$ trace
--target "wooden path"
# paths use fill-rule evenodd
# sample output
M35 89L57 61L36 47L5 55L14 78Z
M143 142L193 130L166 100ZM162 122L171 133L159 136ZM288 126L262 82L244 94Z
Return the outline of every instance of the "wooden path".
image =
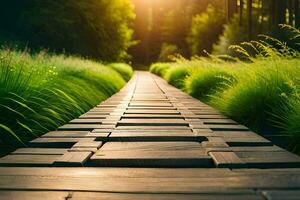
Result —
M137 72L130 82L121 91L77 119L71 121L57 130L46 134L30 142L28 148L21 148L0 159L0 199L67 199L76 200L81 199L104 200L108 199L135 200L153 200L218 199L267 200L300 199L300 158L274 145L269 141L251 131L247 128L223 116L217 111L169 85L160 78L145 72Z

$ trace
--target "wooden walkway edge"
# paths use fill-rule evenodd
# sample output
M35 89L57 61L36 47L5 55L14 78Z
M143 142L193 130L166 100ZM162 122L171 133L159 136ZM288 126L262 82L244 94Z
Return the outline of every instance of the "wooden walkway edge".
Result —
M290 200L299 199L300 195L300 157L274 145L270 141L260 136L234 121L223 116L216 110L169 85L162 79L147 72L136 72L134 76L121 91L81 116L60 127L57 131L50 132L30 142L28 148L21 148L0 159L0 199L77 199L116 199L127 200L140 199L147 200L222 199L281 200L286 199Z

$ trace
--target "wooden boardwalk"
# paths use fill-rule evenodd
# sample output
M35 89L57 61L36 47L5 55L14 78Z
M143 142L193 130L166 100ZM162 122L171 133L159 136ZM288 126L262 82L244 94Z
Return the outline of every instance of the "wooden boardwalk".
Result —
M163 79L146 72L137 72L127 86L107 100L78 118L61 127L56 131L50 132L30 142L28 148L21 148L0 159L0 199L69 199L73 200L86 199L156 200L215 199L269 200L300 199L300 158L295 155L275 146L271 142L251 131L247 128L223 116L219 112L169 85Z

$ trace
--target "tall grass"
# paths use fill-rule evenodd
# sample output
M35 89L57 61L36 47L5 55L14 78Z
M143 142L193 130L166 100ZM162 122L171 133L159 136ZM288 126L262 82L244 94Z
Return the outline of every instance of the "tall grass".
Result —
M133 70L132 67L127 64L123 63L112 63L108 65L106 65L116 71L122 76L124 80L129 81L133 74Z
M25 145L27 141L48 131L54 130L59 126L87 111L119 90L126 82L117 71L96 62L76 57L68 57L61 55L49 55L43 51L35 55L31 55L26 52L21 52L2 49L0 53L0 139L2 146L13 147Z
M166 72L171 66L171 65L175 63L155 63L151 65L149 71L155 74L160 76L164 76Z
M230 47L231 56L217 56L211 55L207 58L195 58L191 60L179 60L167 68L163 74L168 74L169 82L175 81L171 77L177 77L177 71L189 69L188 76L179 76L175 82L183 82L183 89L191 95L204 101L216 108L226 115L250 127L250 128L263 134L286 133L290 138L291 144L290 149L300 154L300 128L299 124L300 114L300 56L297 50L292 48L293 44L299 44L300 35L300 31L282 24L281 28L289 33L290 37L290 41L286 42L267 36L261 36L262 40L256 41L246 42Z

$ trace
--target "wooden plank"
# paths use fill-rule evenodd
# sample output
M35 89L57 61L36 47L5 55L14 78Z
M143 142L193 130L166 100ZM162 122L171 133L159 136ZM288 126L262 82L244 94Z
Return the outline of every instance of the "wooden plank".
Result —
M188 200L186 199L193 200L241 200L239 199L248 200L263 200L262 196L261 196L250 191L243 191L241 192L232 190L227 192L211 194L141 194L109 193L100 193L92 192L94 193L88 192L89 193L83 192L77 192L73 193L72 198L72 199L77 200L89 199L96 200L108 200L106 199L113 200L168 200Z
M98 141L99 142L95 141L81 141L77 142L75 145L74 144L72 148L99 148L101 147L103 143Z
M156 119L184 119L184 117L179 115L171 115L155 114L124 114L122 117L122 119L131 119L133 118L138 119L142 119L146 118L145 119L149 118Z
M111 167L107 168L81 168L71 167L67 168L55 167L41 167L37 168L25 167L0 167L0 176L46 176L50 177L54 176L61 177L67 177L74 176L78 177L97 178L103 179L108 178L208 178L212 178L222 176L226 177L241 176L241 172L233 172L229 169L211 168L115 168ZM287 174L296 174L296 172L292 172L289 168L288 170L282 171L282 173ZM258 169L254 171L251 171L251 175L258 173ZM264 173L275 173L273 172L263 172ZM246 174L243 171L242 174Z
M18 155L62 155L67 152L67 149L59 148L20 148L11 153L11 154Z
M197 142L203 141L207 138L206 137L199 134L192 133L191 131L161 131L157 130L159 131L115 131L111 133L109 137L109 141L199 141Z
M92 141L96 138L38 138L31 141L30 140L29 146L34 147L40 147L57 148L67 148L71 147L76 143L80 141Z
M266 190L262 191L262 193L266 198L268 200L299 200L300 194L300 190Z
M233 168L240 167L238 168L245 167L245 164L235 153L231 152L209 152L209 154L213 159L217 167L224 168Z
M82 131L90 131L94 129L97 129L102 127L102 125L94 124L66 124L58 128L58 130L67 130Z
M129 105L129 107L173 107L173 105L171 103L163 102L147 103L149 102L143 103L145 102L130 102Z
M96 191L136 193L191 193L199 193L223 191L234 189L262 189L266 190L271 189L300 189L300 175L272 174L263 174L259 176L255 176L253 175L221 177L223 176L211 178L207 177L201 178L153 178L126 178L114 177L102 179L100 178L94 178L91 182L91 177L67 176L59 176L55 175L51 176L21 176L5 175L1 176L0 187L1 190L9 189L22 190L50 190L83 191Z
M207 114L205 115L195 115L200 119L229 119L226 117L221 115L211 114Z
M170 151L187 150L191 151L193 150L198 151L204 154L204 150L201 147L200 143L196 142L107 142L101 147L100 151L132 151Z
M77 119L72 120L68 123L71 124L101 124L104 119L85 119L79 118Z
M50 132L49 132L41 136L41 137L50 138L73 138L71 137L77 138L86 137L89 132L87 131L52 131Z
M173 114L179 115L180 113L179 111L175 110L151 110L143 109L145 110L134 109L130 109L132 110L127 110L126 109L125 114L170 114L168 115L172 114L175 115Z
M230 147L231 150L235 152L268 152L283 151L287 151L279 147L274 145L275 146L254 146L248 147L250 146L246 147Z
M189 123L186 121L182 119L123 119L117 123L119 124L117 125L122 126L137 126L139 125L144 126L148 125L153 126L189 126Z
M180 151L135 151L106 151L100 150L92 156L90 160L90 164L94 166L99 166L122 167L208 167L212 166L212 161L210 157L205 155L201 152L197 151L186 151L188 150Z
M218 125L223 124L232 124L230 125L238 124L238 123L230 119L202 119L203 123L206 124L220 124Z
M0 194L1 200L40 200L41 198L44 200L63 200L70 199L71 195L70 193L61 191L62 192L54 191L0 191Z
M152 111L161 110L177 110L177 108L173 107L153 107L155 106L149 107L141 107L143 106L138 107L134 107L130 106L132 107L127 107L126 111L127 110L154 110Z
M272 168L279 168L296 167L300 168L300 157L294 154L290 153L286 151L281 151L269 152L260 151L256 152L235 152L235 153L242 161L246 163L248 167Z
M91 161L92 165L101 166L120 166L127 167L131 166L150 167L182 167L211 166L212 163L210 158L206 155L204 150L201 148L200 143L194 142L109 142L104 144L102 148L94 155L91 157Z
M83 119L104 119L108 116L106 115L89 115L83 114L85 115L82 115L78 118Z
M272 146L273 144L268 140L260 136L253 132L249 131L213 131L213 133L217 136L221 137L231 146Z
M62 156L56 159L53 164L56 166L72 166L77 167L84 166L84 163L89 159L92 154L92 152L77 152L71 151L73 152L68 152L66 153Z
M94 132L89 133L88 136L88 137L92 137L96 138L97 141L107 141L108 139L109 134L110 136L110 132L95 132L97 131L100 129L95 129Z
M116 129L119 130L166 130L170 131L175 130L192 130L189 127L185 126L117 126Z
M7 155L7 156L0 158L0 166L51 166L55 160L61 156L62 155Z
M206 125L214 131L245 131L249 130L248 128L242 125L236 125L224 124L218 125L220 124L208 124Z

